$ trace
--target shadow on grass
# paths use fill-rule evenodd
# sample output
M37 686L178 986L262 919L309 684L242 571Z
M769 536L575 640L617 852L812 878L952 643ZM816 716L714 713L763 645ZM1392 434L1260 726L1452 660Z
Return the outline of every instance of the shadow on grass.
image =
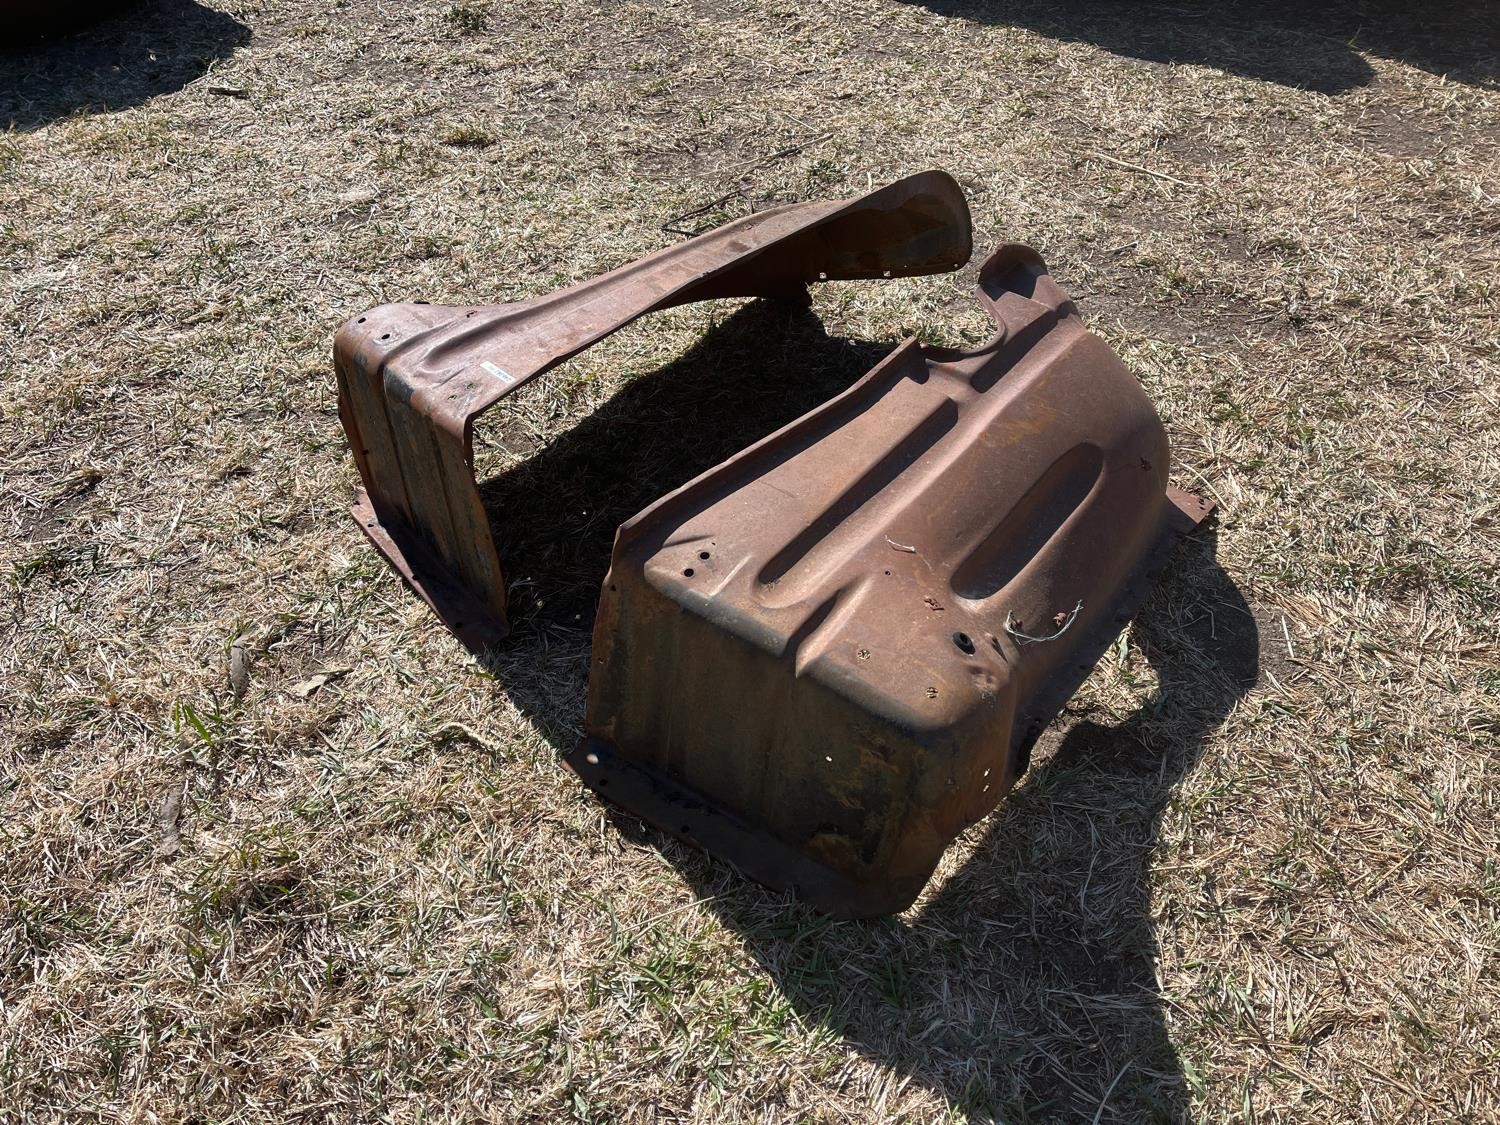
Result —
M680 359L632 381L610 400L514 469L480 485L492 521L511 592L508 609L518 645L527 633L590 627L618 525L669 491L820 404L865 374L890 349L827 335L807 306L756 300L716 324Z
M1500 73L1500 20L1490 0L1445 0L1417 5L1388 0L1336 0L1323 4L1280 0L1252 0L1232 4L1211 0L909 0L939 14L984 23L1027 28L1053 38L1091 43L1117 54L1155 62L1203 64L1244 76L1327 93L1337 93L1368 84L1375 77L1364 53L1399 61L1472 85L1495 86Z
M1116 725L1077 715L1056 725L1037 748L1038 764L981 830L982 837L965 864L905 918L838 924L743 881L675 844L663 850L748 947L806 1023L827 1025L869 1057L941 1093L972 1120L1170 1122L1190 1120L1194 1071L1181 1063L1169 1034L1156 972L1159 932L1170 933L1172 921L1152 906L1152 857L1173 790L1200 760L1207 738L1258 677L1258 631L1248 605L1216 561L1212 532L1195 536L1178 551L1163 581L1132 626L1131 636L1157 673L1157 688L1133 715ZM1218 909L1207 887L1200 909ZM620 815L620 827L642 828Z
M34 5L26 0L20 20L25 35L0 32L0 129L33 130L62 117L86 111L114 111L142 104L150 98L179 89L206 73L210 66L250 40L249 28L235 18L191 0L148 0L144 3L83 5L87 9L119 8L119 12L99 22L88 22L89 13L67 22L49 18L46 25L59 28L41 38L31 30L34 19L24 15ZM56 0L55 9L67 11L67 0Z
M1154 968L1158 949L1150 888L1151 858L1173 789L1198 762L1208 737L1258 677L1258 633L1248 605L1217 562L1211 529L1184 543L1131 633L1157 674L1157 686L1137 712L1114 726L1076 715L1064 733L1044 736L1031 774L987 824L969 860L906 918L836 923L622 814L614 814L621 832L659 849L765 968L804 1026L821 1024L900 1076L928 1085L976 1119L1172 1121L1188 1117L1191 1084L1169 1038ZM616 525L657 497L829 397L873 366L882 349L829 336L806 310L756 301L714 327L684 358L639 379L537 454L484 486L513 584L513 637L492 660L508 693L561 753L579 738L588 663L588 636Z

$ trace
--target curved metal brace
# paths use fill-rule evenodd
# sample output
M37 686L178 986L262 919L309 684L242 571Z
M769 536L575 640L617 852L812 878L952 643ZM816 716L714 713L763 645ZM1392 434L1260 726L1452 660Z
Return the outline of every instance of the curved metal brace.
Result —
M805 295L805 286L817 281L925 275L956 270L971 252L971 221L962 190L946 173L929 170L855 199L791 205L752 215L551 295L505 305L453 306L407 303L380 306L343 324L334 343L340 414L363 482L352 512L376 547L460 639L474 651L494 644L507 633L505 583L491 530L474 477L472 439L474 418L518 387L648 312L710 298Z

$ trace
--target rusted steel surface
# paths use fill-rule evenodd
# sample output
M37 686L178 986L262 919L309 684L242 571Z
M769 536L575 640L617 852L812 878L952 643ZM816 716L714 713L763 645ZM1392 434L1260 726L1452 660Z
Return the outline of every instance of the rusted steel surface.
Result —
M1006 244L982 266L977 293L997 329L985 346L965 353L906 342L850 389L654 504L620 528L596 619L585 737L567 762L599 794L832 913L859 917L897 911L912 903L956 834L994 807L1025 769L1031 746L1144 598L1166 549L1208 512L1206 503L1169 487L1167 437L1146 395L1108 347L1091 335L1033 250ZM647 311L718 296L798 296L813 281L951 271L968 259L971 226L963 194L947 175L931 171L853 200L786 207L741 220L554 295L503 306L385 305L343 325L335 345L341 413L364 485L354 512L375 545L465 642L478 649L505 634L505 582L472 470L473 419L512 390Z
M526 382L648 311L710 298L740 296L795 296L815 281L937 273L959 268L970 255L970 223L966 202L955 181L941 172L928 171L853 200L801 204L760 212L548 297L504 305L452 307L415 303L384 305L343 324L334 343L340 413L363 482L353 513L377 548L464 642L475 649L497 642L506 633L505 582L473 474L472 435L475 417Z
M993 808L1024 770L1032 744L1144 598L1166 547L1207 513L1206 503L1168 487L1169 449L1159 418L1137 382L1105 344L1084 329L1072 304L1030 249L1008 244L983 266L977 293L997 326L992 340L971 353L939 350L909 340L849 390L664 498L620 527L596 622L585 737L568 762L594 790L776 887L795 887L812 903L835 914L867 917L910 905L957 833Z

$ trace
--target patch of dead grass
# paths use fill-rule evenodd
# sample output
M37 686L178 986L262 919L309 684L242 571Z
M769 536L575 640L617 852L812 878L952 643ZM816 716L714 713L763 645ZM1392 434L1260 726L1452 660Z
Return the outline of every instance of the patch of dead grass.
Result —
M1450 79L1376 29L1367 55L1290 16L1215 56L1211 10L1157 37L1201 53L1168 61L1095 4L1073 26L868 0L835 10L781 5L381 4L219 4L250 35L200 78L153 23L107 25L147 100L92 98L112 112L51 117L29 102L0 144L0 561L10 594L0 655L0 1119L795 1120L1494 1120L1500 893L1494 747L1500 734L1496 250L1500 119L1481 22ZM546 291L666 243L661 223L735 190L724 216L757 201L839 195L930 165L951 169L971 192L981 248L1005 237L1037 244L1168 418L1181 482L1221 501L1217 534L1187 548L1148 610L1070 704L1013 801L956 847L926 897L905 919L837 926L605 811L556 766L579 726L592 600L618 519L861 370L903 334L960 345L984 330L957 277L828 287L815 294L816 321L754 306L681 309L649 318L507 404L486 429L491 488L521 628L486 665L470 661L368 549L344 514L354 476L336 419L328 347L339 319L385 299L499 300ZM1370 81L1328 95L1278 79L1333 52ZM236 641L250 656L242 692L225 672ZM153 49L173 84L134 68ZM343 667L305 697L293 687Z

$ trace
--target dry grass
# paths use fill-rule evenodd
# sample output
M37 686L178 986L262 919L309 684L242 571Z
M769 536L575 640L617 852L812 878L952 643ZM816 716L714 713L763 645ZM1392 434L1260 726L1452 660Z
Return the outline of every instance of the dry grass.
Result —
M0 1120L1107 1121L1492 1121L1500 1117L1500 657L1497 305L1500 169L1495 17L1484 6L1281 5L1055 3L643 4L213 0L217 13L177 0L49 51L0 57L0 316L0 551L8 585L0 664ZM643 502L849 379L904 333L959 343L980 331L960 278L825 287L808 316L729 304L653 316L512 403L494 420L488 457L521 629L489 665L469 660L363 543L344 513L354 477L336 418L328 348L337 321L385 298L498 299L544 291L665 243L663 221L740 187L716 219L767 199L842 195L928 165L951 169L971 192L982 246L1002 236L1037 244L1169 419L1181 481L1222 501L1218 530L1186 547L1154 601L1073 702L1010 804L964 840L925 899L905 919L837 926L601 809L556 763L578 728L593 596L614 525Z

